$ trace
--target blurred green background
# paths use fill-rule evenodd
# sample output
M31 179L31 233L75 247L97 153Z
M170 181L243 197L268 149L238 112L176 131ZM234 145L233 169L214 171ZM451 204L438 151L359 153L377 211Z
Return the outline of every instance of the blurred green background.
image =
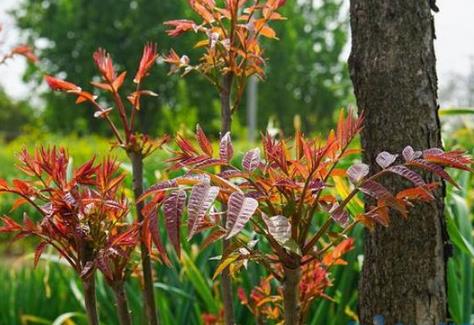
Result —
M163 55L171 48L194 59L198 51L191 49L196 40L193 34L176 40L168 37L162 24L166 20L193 16L185 0L22 0L11 13L20 31L21 38L34 46L41 60L40 69L29 65L23 77L30 84L34 97L15 101L0 89L0 177L10 180L20 175L15 167L17 153L24 147L31 149L38 145L59 145L67 147L76 166L97 153L99 157L109 153L126 162L120 150L109 152L110 135L105 125L93 117L92 109L86 105L75 106L73 98L49 91L42 82L43 71L73 81L90 91L89 82L98 77L91 56L98 47L107 49L120 69L135 72L144 42L155 41ZM250 136L266 129L292 135L296 124L310 135L325 134L334 124L338 109L355 103L344 57L348 49L348 12L342 0L309 1L289 0L281 12L289 20L274 25L280 41L264 41L265 54L269 59L266 65L267 80L257 82L257 96L245 99L235 121L233 137L239 154L253 146ZM11 243L9 237L0 235L0 324L85 324L80 285L63 261L58 261L52 253L46 255L37 269L32 270L32 253L35 241ZM218 97L213 88L198 76L192 75L184 79L167 75L168 70L165 64L158 64L144 86L159 93L159 97L145 100L139 118L140 126L151 135L191 133L197 122L211 135L217 137L220 117ZM212 248L198 250L199 241L186 244L186 253L179 264L175 257L173 269L155 264L157 301L162 324L202 324L201 313L217 313L220 306L216 285L211 279L216 262L210 262L209 258L220 254ZM448 188L447 215L449 228L454 247L454 257L449 264L449 294L451 315L456 324L472 324L474 274L473 205L474 193L472 176L460 172L455 178L462 184L462 190ZM357 247L349 256L349 266L336 270L332 288L327 292L336 302L322 301L314 304L309 324L346 324L356 319L358 274L363 259L360 239ZM443 118L445 144L449 149L458 148L474 153L472 114L445 111ZM98 293L99 307L103 324L117 324L111 294L99 276ZM165 171L164 161L169 153L159 152L146 159L145 180L147 186L154 183ZM132 279L127 286L134 321L139 325L142 311L138 279ZM258 265L251 265L235 285L250 291L264 272ZM238 324L253 324L250 313L237 302ZM0 195L0 214L9 213L13 198ZM247 111L247 102L257 102L257 113L253 115ZM361 238L363 229L355 228L353 236ZM456 102L466 106L474 105L458 98ZM452 92L442 91L442 95L452 99ZM12 217L21 218L20 212L15 212ZM130 167L123 163L124 171ZM248 127L256 123L256 129Z

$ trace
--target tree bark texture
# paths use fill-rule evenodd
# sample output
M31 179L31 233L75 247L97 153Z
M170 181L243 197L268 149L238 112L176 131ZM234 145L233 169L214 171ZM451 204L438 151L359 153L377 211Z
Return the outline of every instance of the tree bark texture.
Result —
M143 293L144 297L145 313L147 324L152 325L158 325L159 323L155 303L152 271L150 254L146 245L142 240L140 244L141 260L143 273L144 289ZM133 187L134 196L136 201L143 193L143 157L141 153L130 151L129 156L132 165ZM137 221L142 222L144 218L142 212L143 206L143 202L136 202Z
M405 146L410 145L416 150L434 147L441 147L440 126L438 115L436 61L433 44L435 36L433 21L429 0L351 0L352 49L349 61L350 73L354 86L359 112L365 113L365 125L362 134L363 159L371 168L372 173L378 169L374 160L381 150L399 154ZM378 227L373 233L367 232L365 236L364 259L360 285L359 311L361 324L373 324L374 316L383 316L385 325L398 324L437 325L447 320L446 265L448 243L443 214L444 184L437 193L437 200L431 203L418 205L412 209L406 221L396 214L391 214L391 225L387 228ZM382 183L393 192L406 187L407 183L399 178L387 176ZM427 182L440 180L428 175Z

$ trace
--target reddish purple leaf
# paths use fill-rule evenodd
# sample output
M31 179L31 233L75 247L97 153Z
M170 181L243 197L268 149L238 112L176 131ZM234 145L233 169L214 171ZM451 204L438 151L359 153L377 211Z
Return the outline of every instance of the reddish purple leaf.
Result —
M366 181L359 187L360 191L376 199L385 199L393 196L384 186L377 182L375 181L370 180Z
M184 209L186 198L186 194L183 190L179 190L170 194L163 204L167 230L170 240L174 247L178 256L180 256L180 219L182 215Z
M227 161L227 162L231 160L233 156L233 147L231 139L230 132L227 132L221 139L219 150L220 158L225 161Z
M394 163L398 156L399 155L394 155L389 153L389 152L384 151L380 153L379 153L376 159L377 164L384 169L388 167L392 164Z
M450 176L443 168L433 163L421 159L417 159L409 162L410 165L414 166L432 173L447 181L456 186L458 186L456 183Z
M403 149L402 154L402 155L407 162L412 160L417 159L421 157L422 153L421 151L415 151L411 146L407 146Z
M422 186L426 184L421 176L415 172L406 167L402 165L398 165L390 167L386 170L388 170L393 173L397 174L407 179L417 186Z
M164 245L162 244L161 237L159 229L159 225L157 215L157 211L155 208L149 215L149 229L151 236L153 242L156 247L157 248L160 255L161 260L167 265L171 265L171 263L168 258Z
M369 171L369 166L365 164L361 163L357 163L353 165L347 170L347 174L349 178L353 184L358 184L362 179L368 175Z
M212 186L208 183L200 183L202 184L195 185L192 189L188 204L188 239L191 239L196 232L200 229L203 223L205 215L212 204L216 198L219 192L219 188L215 186Z
M429 148L431 149L427 149L423 150L423 157L433 155L441 155L445 152L442 149L438 148Z
M331 208L329 212L331 216L331 218L342 226L346 226L349 220L349 215L344 209L340 208L339 204L337 203L335 203Z
M226 224L227 234L226 238L228 239L238 234L245 225L256 210L258 206L258 202L254 198L245 197L242 193L238 192L233 192L230 196L228 202L228 207Z
M257 169L260 164L260 150L259 148L255 148L246 152L244 156L242 161L242 165L245 170L249 172L253 172L256 168Z

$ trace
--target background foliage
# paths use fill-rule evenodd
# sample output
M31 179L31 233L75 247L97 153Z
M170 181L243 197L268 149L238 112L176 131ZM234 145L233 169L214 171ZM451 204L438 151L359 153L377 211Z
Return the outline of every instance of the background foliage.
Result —
M24 0L14 14L20 28L29 41L36 44L46 71L64 78L73 79L76 84L85 85L96 75L90 57L99 45L115 55L113 61L132 71L140 54L139 50L146 41L158 42L160 52L165 55L172 46L179 53L186 53L196 41L195 35L190 35L176 43L164 33L165 27L161 22L182 17L193 17L186 4L187 0L143 0L125 1L105 0L101 1L81 0ZM328 127L335 109L347 104L350 100L350 83L345 65L341 56L346 43L348 26L347 17L341 12L342 0L325 0L313 5L311 1L289 0L281 12L289 21L276 27L281 41L265 41L265 50L270 60L267 64L269 79L259 85L258 103L259 107L258 125L260 129L265 128L270 117L274 117L287 132L292 130L294 115L304 116L304 130L315 131L315 125ZM159 71L150 76L146 87L157 91L161 95L157 100L149 101L141 112L141 123L145 131L154 134L176 131L186 125L193 125L199 120L203 127L212 134L217 134L219 113L216 101L216 93L196 75L179 82L177 77L168 78L166 65L161 65ZM100 123L84 110L71 108L73 101L49 92L43 95L45 101L44 120L50 131L86 133L90 131L104 133ZM31 68L25 77L35 80L38 84L42 82L42 74ZM239 112L240 125L245 125L245 110Z

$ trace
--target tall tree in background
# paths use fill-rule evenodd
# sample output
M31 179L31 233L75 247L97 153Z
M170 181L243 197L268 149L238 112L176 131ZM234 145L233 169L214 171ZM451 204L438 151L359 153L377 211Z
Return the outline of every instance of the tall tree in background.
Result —
M189 17L193 14L187 11L187 0L141 0L127 1L105 0L98 1L82 0L23 0L15 12L18 25L25 35L37 43L40 55L47 71L60 77L75 76L77 83L86 85L96 73L90 64L73 65L69 62L90 62L91 55L99 45L115 55L117 62L123 62L125 67L133 68L136 63L131 59L137 56L136 49L141 48L146 41L156 41L162 51L174 47L179 53L193 45L197 37L190 35L178 44L172 44L164 31L163 22L174 17ZM340 12L343 0L325 0L314 4L310 1L288 0L282 12L289 20L282 26L277 26L276 30L285 46L280 46L278 42L272 42L266 49L266 56L274 58L265 67L272 77L260 86L258 97L259 116L258 123L259 130L265 128L271 115L277 117L280 124L287 132L292 132L293 119L296 114L304 116L304 129L310 132L317 121L319 128L323 119L329 127L335 109L347 104L351 87L349 77L341 55L347 40L347 21ZM149 133L158 133L163 130L173 134L182 125L195 125L198 118L204 128L217 137L219 129L219 102L212 102L216 94L209 90L198 77L191 76L177 85L177 78L166 78L167 69L163 65L161 70L151 76L149 82L160 94L156 101L149 101L140 113L147 116L140 120L142 129ZM48 127L53 131L104 132L99 121L83 110L69 109L73 104L72 100L53 94L46 94L46 106L43 116ZM239 123L245 125L246 113L244 109L239 112ZM36 74L36 80L41 82L43 76ZM61 123L65 119L74 123ZM124 85L124 89L129 88L134 85ZM30 71L26 77L32 77Z
M104 0L99 1L81 0L24 0L14 12L18 26L31 43L35 43L45 69L48 73L66 78L73 76L78 84L87 85L92 78L98 77L91 60L92 54L99 46L114 54L117 62L121 62L126 68L132 69L136 68L135 58L141 54L136 50L143 47L144 42L152 41L159 44L160 49L165 50L171 47L171 42L165 33L165 27L162 22L177 16L182 16L186 9L186 0L140 0L126 1ZM49 93L44 95L46 106L43 116L48 127L53 131L63 131L102 132L106 130L100 121L84 110L73 109L74 103L71 99ZM189 99L178 98L177 81L166 77L167 69L163 64L160 70L153 74L146 82L161 95L156 100L145 103L139 117L140 128L146 132L156 132L161 118L168 113L162 110L177 106L175 105L162 106L167 103L172 103L179 99L185 101ZM31 77L42 83L42 73L31 74L29 70L27 77ZM188 94L194 94L202 83L194 80L189 85L196 85ZM198 99L209 101L211 96L199 92ZM134 90L135 84L124 84L124 92ZM184 42L178 49L189 47L192 43ZM83 64L71 64L71 62L83 62ZM73 121L72 123L63 123L64 120ZM193 124L197 121L186 121ZM187 111L182 115L189 115ZM193 103L195 98L190 98Z
M435 38L432 11L433 1L352 0L350 11L353 42L349 65L359 110L365 112L366 117L362 140L365 161L371 165L372 172L376 171L375 157L380 151L399 152L409 143L418 150L441 146L437 96L437 80L433 42ZM447 238L443 214L444 186L441 186L435 203L416 206L411 212L408 221L394 216L391 226L386 229L379 228L365 236L365 253L360 288L360 320L362 324L372 324L375 316L382 316L387 324L441 324L447 320L446 278ZM400 181L387 177L384 183L389 189L396 190L403 186Z
M346 106L351 100L350 96L352 89L346 65L343 59L342 55L347 43L348 25L347 16L342 10L343 0L327 0L321 1L301 0L288 0L281 12L289 20L284 24L274 27L285 46L281 46L280 42L271 42L265 50L267 56L273 58L268 63L268 72L271 77L267 82L259 84L258 113L258 125L260 129L266 126L270 117L276 117L281 126L288 134L293 134L293 117L297 114L303 117L303 130L307 132L322 131L314 130L314 126L329 128L333 123L334 112L341 107Z

